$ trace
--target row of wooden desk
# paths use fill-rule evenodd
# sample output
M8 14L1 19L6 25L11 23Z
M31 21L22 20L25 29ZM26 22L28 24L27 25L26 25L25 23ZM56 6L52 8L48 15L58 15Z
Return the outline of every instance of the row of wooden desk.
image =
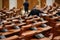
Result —
M24 23L21 24L19 22L18 25L20 25L21 26L21 28L18 29L9 29L9 31L8 32L0 32L0 33L2 33L2 35L5 35L6 36L6 35L12 35L13 34L15 35L14 33L18 33L16 35L19 34L20 36L18 37L19 40L25 39L26 40L28 37L31 37L37 34L38 34L45 31L50 30L52 27L48 26L47 27L44 27L42 28L42 27L39 27L41 24L47 23L48 21L38 21L38 20L40 20L40 18L34 18L35 20L33 20L33 18L32 19L27 19L25 23L26 25L24 25ZM37 30L30 30L29 28L31 28L32 26L34 27L34 26L36 26ZM15 36L10 36L8 38L6 38L6 40L11 39L11 38L14 39L13 37ZM11 24L10 25L5 25L5 27L8 27L9 28L9 26L11 26ZM37 22L36 22L35 23L33 22L33 23L29 23L33 21L37 21ZM14 20L15 22L17 22L17 20ZM2 27L0 27L0 30ZM8 22L8 21L7 21ZM5 23L6 24L6 23ZM16 23L17 24L17 23ZM22 26L21 26L22 25ZM20 33L21 32L21 33ZM20 33L20 34L19 34Z
M45 16L41 16L39 17L35 15L33 16L28 17L25 15L26 16L21 16L19 12L16 12L15 8L14 10L14 14L9 15L9 17L8 17L4 20L2 22L3 25L0 26L0 30L3 30L1 29L5 28L9 31L5 32L0 32L0 35L2 35L6 37L7 38L1 39L0 40L50 40L54 39L54 38L56 35L57 34L60 32L56 33L56 32L60 30L55 31L57 30L55 29L58 29L60 25L60 21L58 22L57 23L56 19L60 19L60 15L55 16L53 15L57 15L55 14L59 11L57 11L58 7L57 9L56 7L51 9L46 7L48 9L43 10L45 14L46 13L48 14ZM49 38L49 36L47 36L51 33L53 33L53 37ZM16 29L13 27L15 27L17 26L20 27ZM44 37L43 38L39 38L41 37L41 33ZM46 12L50 10L51 12L52 10L51 14L49 11L48 13ZM40 36L38 37L36 37L36 35ZM8 11L7 13L9 13ZM44 25L42 25L43 23ZM56 10L56 11L55 12L55 10ZM13 12L12 11L12 13L13 13ZM16 15L16 13L17 13L17 14ZM14 17L13 18L13 16L14 16ZM53 16L55 17L52 17ZM45 24L46 24L47 25L45 25ZM38 35L38 34L39 34L40 35Z

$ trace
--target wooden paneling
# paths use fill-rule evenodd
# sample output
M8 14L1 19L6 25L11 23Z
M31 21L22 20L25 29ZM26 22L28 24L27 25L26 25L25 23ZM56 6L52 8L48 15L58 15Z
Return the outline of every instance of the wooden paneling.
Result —
M2 0L0 0L0 9L2 9Z
M41 0L41 7L44 7L46 4L46 0Z
M9 8L9 0L3 0L3 9L4 7Z
M23 4L24 0L17 0L17 8L19 8L23 7Z
M38 4L38 0L28 0L29 4L29 9L31 9L36 5Z
M56 0L54 1L60 5L60 0Z
M38 4L38 0L28 0L29 4L29 9L31 9L36 5ZM20 7L24 8L23 7L24 0L17 0L17 8L22 8ZM9 0L3 0L3 7L9 8ZM41 0L41 6L44 7L46 2L46 0Z
M28 0L29 4L29 9L32 9L37 3L38 5L38 0ZM24 0L17 0L17 8L22 8L20 7L24 8L23 7Z

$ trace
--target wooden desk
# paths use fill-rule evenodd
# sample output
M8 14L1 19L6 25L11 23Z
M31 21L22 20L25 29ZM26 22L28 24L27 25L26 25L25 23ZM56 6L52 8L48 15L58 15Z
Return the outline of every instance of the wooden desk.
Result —
M44 22L39 22L31 24L25 25L27 26L22 26L22 27L24 30L29 28L33 26L37 26L36 27L44 23L47 23L49 21L42 21Z
M3 39L0 39L1 40L13 40L18 38L18 36L16 35Z
M31 39L29 40L51 40L49 38L45 37L46 38L35 39L37 38Z
M0 32L4 35L10 35L14 33L16 33L20 31L20 29L15 30L17 29L12 29L7 32L4 33Z
M54 20L59 18L60 16L51 18L49 19L53 19Z
M45 31L49 30L53 27L45 27L47 28L42 28L38 30L31 31L27 31L23 33L22 32L22 36L26 37L27 35L29 37L35 34Z

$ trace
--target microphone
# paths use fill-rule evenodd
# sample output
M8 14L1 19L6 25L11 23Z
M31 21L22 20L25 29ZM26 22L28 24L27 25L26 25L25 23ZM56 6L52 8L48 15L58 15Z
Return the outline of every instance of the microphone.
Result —
M13 25L13 29L19 29L21 27L14 25L16 24L11 24Z
M4 35L3 36L1 32L0 35L0 39L2 39L6 38Z
M37 30L37 28L35 27L31 27L30 30Z
M34 37L38 39L46 37L41 33L38 34L37 33Z
M6 28L4 23L2 23L3 25L1 31L2 32L8 32L8 30Z
M41 24L40 27L47 27L47 25L45 24Z

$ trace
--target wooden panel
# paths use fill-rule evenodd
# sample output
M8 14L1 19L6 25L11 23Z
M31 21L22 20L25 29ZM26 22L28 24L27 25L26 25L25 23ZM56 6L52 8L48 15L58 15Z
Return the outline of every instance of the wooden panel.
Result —
M38 4L38 0L28 0L29 4L29 9L31 9L36 5Z
M60 5L60 0L56 0L54 1Z
M9 8L9 0L3 0L3 9L4 7Z
M46 4L46 0L41 0L41 7L44 7Z
M0 9L2 9L2 0L0 0Z
M23 4L24 0L17 0L17 8L19 8L23 7Z
M29 4L29 9L32 9L37 3L38 5L38 0L28 0ZM17 0L17 8L19 8L23 7L24 0Z

